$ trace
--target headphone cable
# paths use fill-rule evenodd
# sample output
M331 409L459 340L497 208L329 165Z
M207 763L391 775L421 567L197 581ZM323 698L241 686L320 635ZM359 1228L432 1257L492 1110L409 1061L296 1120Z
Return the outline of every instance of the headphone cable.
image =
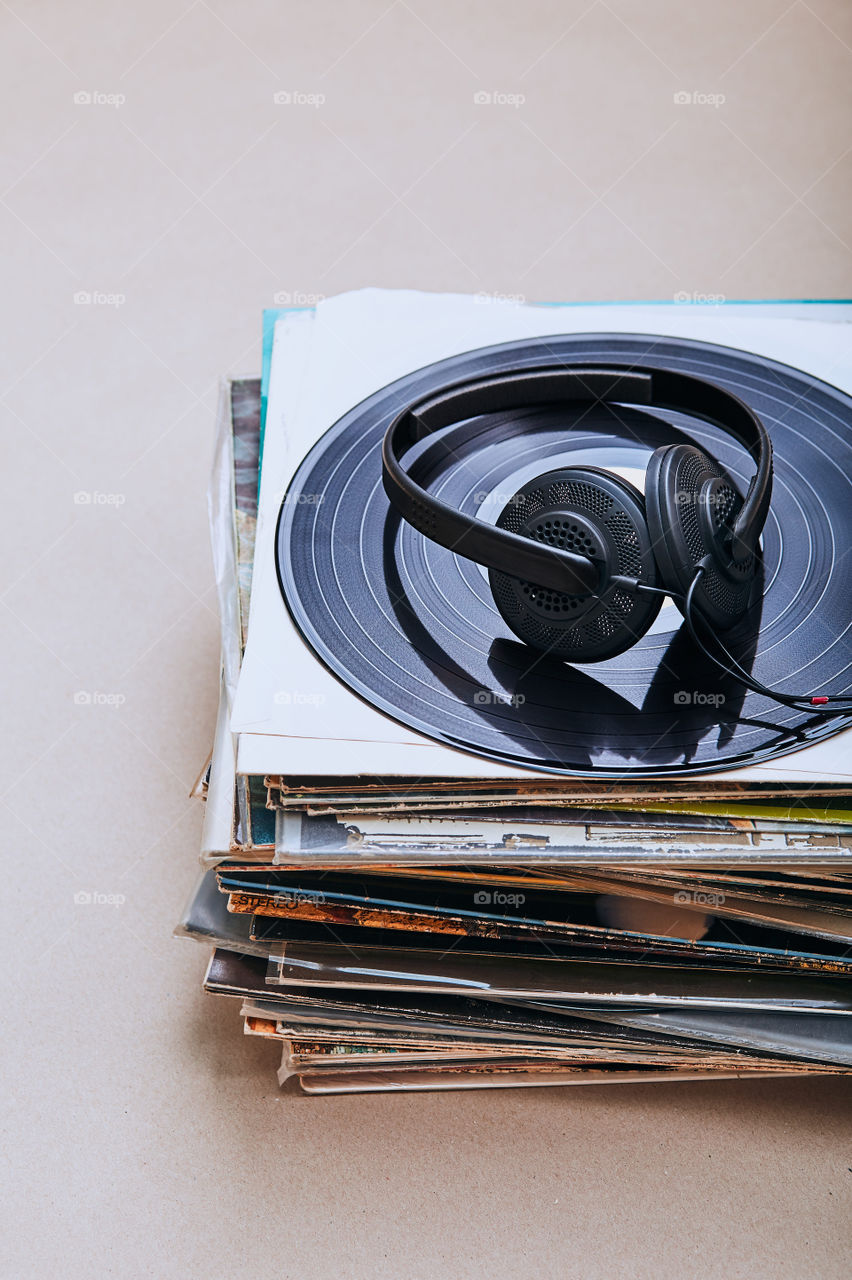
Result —
M788 694L772 689L748 673L714 633L714 641L726 661L718 657L704 641L700 635L696 623L700 617L695 608L695 591L707 566L699 565L684 599L683 612L688 631L695 644L706 657L727 675L750 690L761 694L780 704L789 706L797 710L826 715L840 715L852 713L852 695L804 695Z

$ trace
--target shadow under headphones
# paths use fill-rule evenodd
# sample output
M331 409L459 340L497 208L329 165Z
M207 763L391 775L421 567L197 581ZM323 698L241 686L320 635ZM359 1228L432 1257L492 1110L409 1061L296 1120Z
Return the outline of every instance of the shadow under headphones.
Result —
M496 608L511 631L527 644L576 664L602 661L625 651L650 629L666 595L676 601L695 643L714 664L745 686L797 709L846 714L851 699L780 693L761 684L730 654L718 637L746 616L759 566L758 542L769 511L773 472L772 445L762 421L743 401L710 381L662 368L590 364L526 369L449 384L404 408L389 424L382 446L383 489L397 512L423 536L487 568ZM569 402L638 405L683 413L715 424L746 448L757 467L744 498L717 461L697 445L678 443L657 448L647 466L644 497L634 485L609 471L590 466L561 467L532 479L511 497L493 526L435 499L413 479L403 462L407 452L424 438L449 426L487 414Z

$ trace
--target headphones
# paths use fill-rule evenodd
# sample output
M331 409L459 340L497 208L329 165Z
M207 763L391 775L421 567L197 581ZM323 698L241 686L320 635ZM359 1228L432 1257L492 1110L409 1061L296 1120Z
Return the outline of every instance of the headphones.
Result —
M400 516L426 538L487 568L494 602L505 623L522 642L576 664L603 661L625 651L648 631L667 595L675 601L697 646L721 669L747 687L798 709L829 711L828 703L843 702L834 712L848 713L850 699L787 694L768 689L744 670L719 639L748 613L759 565L758 541L769 511L773 473L772 445L762 421L743 401L710 381L668 369L611 364L534 367L451 383L403 408L388 426L382 445L382 476L385 493ZM414 445L441 429L486 414L568 402L638 405L683 413L715 424L747 449L757 468L744 496L716 460L695 444L672 444L656 449L647 466L644 497L635 486L611 472L592 466L561 467L532 479L510 498L494 525L465 514L431 496L404 466L405 455Z

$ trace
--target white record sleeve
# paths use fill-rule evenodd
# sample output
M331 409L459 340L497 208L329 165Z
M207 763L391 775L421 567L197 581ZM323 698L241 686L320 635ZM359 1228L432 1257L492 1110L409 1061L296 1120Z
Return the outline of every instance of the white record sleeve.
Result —
M550 775L517 769L439 744L400 725L366 703L329 672L300 636L281 597L275 565L275 534L280 506L294 473L310 448L351 407L396 379L430 363L467 350L527 337L572 332L635 332L668 335L725 344L795 366L852 394L852 328L839 320L852 318L852 305L803 306L559 305L522 305L482 301L476 297L367 289L320 302L312 324L288 314L276 324L266 420L248 641L233 707L231 729L238 736L237 771L244 774L360 774L520 778ZM849 781L852 777L852 730L795 753L723 774L735 781Z

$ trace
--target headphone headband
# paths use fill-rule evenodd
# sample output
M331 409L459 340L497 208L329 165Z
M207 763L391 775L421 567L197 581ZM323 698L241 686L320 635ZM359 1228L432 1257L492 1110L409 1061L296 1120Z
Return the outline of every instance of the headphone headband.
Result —
M403 409L389 425L382 446L383 485L391 503L404 519L428 538L484 566L556 591L580 594L594 592L598 585L598 569L587 557L546 545L464 514L428 494L411 477L401 462L406 452L423 438L453 423L489 413L567 401L637 404L683 413L706 420L735 438L747 449L758 468L730 531L731 552L735 560L744 560L754 552L768 512L772 478L772 446L762 422L743 401L712 382L666 369L608 365L536 367L501 376L471 379L445 386Z

